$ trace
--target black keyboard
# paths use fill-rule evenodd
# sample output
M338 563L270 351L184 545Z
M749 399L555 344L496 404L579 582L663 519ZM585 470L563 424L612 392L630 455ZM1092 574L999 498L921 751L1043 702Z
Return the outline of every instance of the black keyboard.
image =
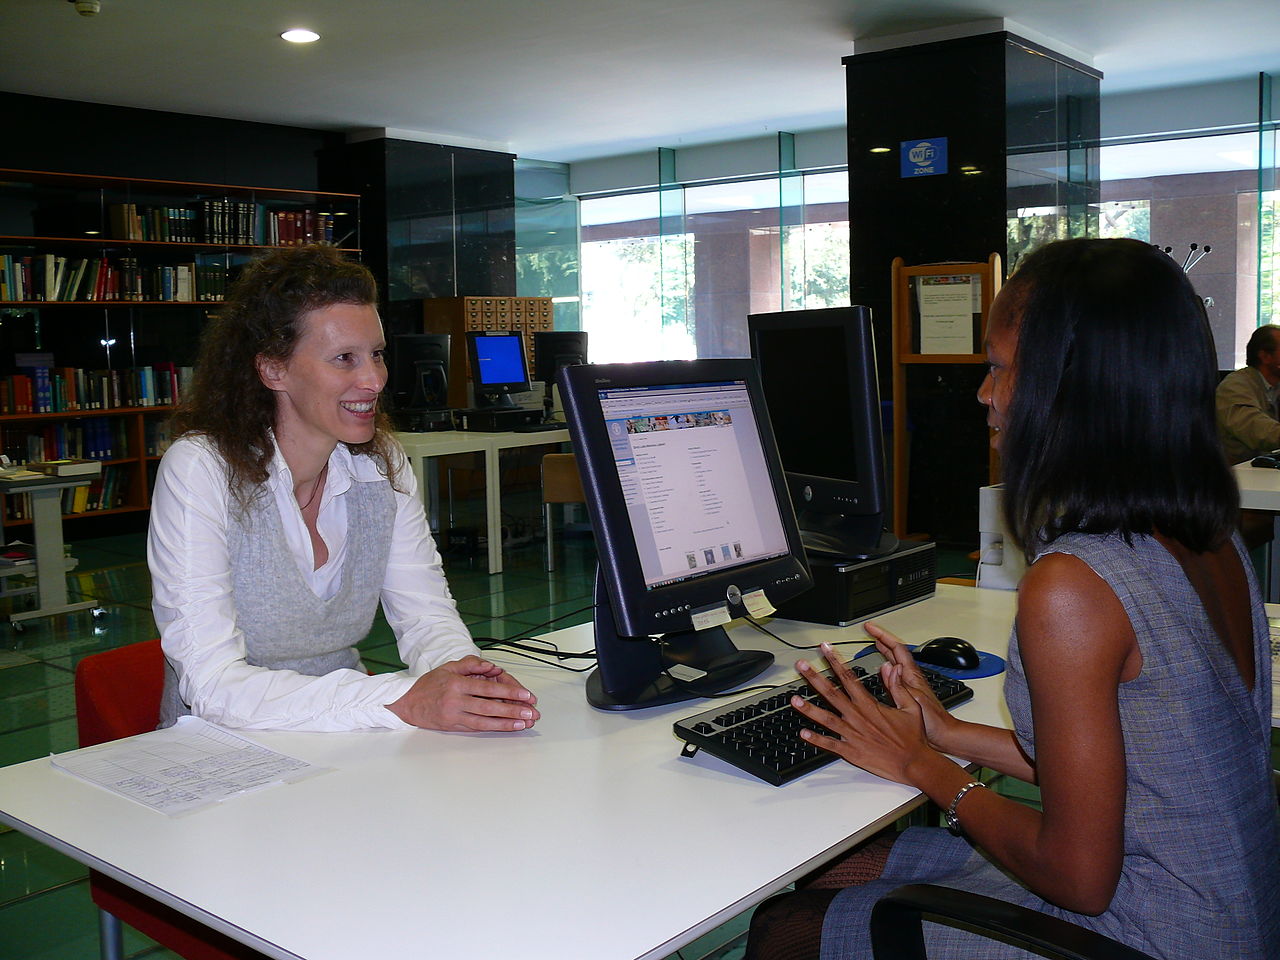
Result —
M802 677L793 681L708 710L676 722L674 728L676 735L685 741L684 755L691 756L700 748L775 786L780 786L840 758L801 739L799 730L807 728L829 733L790 706L791 696L798 695L811 702L826 704ZM921 666L922 671L942 704L949 709L972 698L973 690L962 682ZM869 673L856 663L850 667L871 694L882 703L891 704L892 700L877 671ZM871 658L876 665L884 661L875 653Z
M543 423L522 424L513 428L513 432L528 433L540 432L567 429L567 423L559 422L541 422Z

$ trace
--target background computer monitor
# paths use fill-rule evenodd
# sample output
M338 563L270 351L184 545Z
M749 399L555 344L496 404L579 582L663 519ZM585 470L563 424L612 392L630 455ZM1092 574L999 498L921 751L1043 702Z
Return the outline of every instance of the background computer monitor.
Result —
M762 614L811 586L811 579L755 368L747 358L563 367L560 386L599 556L595 600L595 641L598 663L587 684L588 702L605 709L624 710L708 696L749 680L773 662L771 653L738 650L720 625L749 613Z
M862 306L754 314L748 318L751 352L758 365L771 420L806 548L815 555L848 558L872 557L894 551L899 542L884 526L889 512L880 403L870 309Z
M534 358L534 380L544 383L544 407L545 419L550 419L554 408L553 391L559 369L564 366L588 363L587 349L588 335L586 331L534 331L533 336Z
M531 389L522 334L514 331L467 331L467 338L476 407L516 407L510 393L526 393Z
M390 409L394 411L433 410L447 408L450 339L448 334L401 334L393 336L388 344L389 381L387 389Z

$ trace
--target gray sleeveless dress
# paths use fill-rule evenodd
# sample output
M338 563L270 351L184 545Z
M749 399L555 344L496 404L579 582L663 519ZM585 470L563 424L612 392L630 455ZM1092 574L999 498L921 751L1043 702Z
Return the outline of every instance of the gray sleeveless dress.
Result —
M1164 960L1277 960L1280 956L1280 829L1269 754L1271 674L1268 628L1251 565L1238 538L1236 544L1249 577L1254 617L1255 685L1248 691L1177 561L1152 537L1135 537L1132 547L1116 536L1069 534L1046 549L1079 557L1112 587L1133 624L1143 656L1141 676L1119 688L1119 703L1124 734L1127 786L1122 873L1110 908L1095 918L1051 906L994 866L966 841L938 828L911 828L897 840L881 880L841 891L827 914L822 933L822 960L871 959L868 925L871 908L882 895L908 882L936 883L1014 902L1086 926ZM925 923L929 958L1024 958L1026 952L949 927ZM1029 700L1015 630L1010 646L1005 694L1020 744L1032 758L1035 748Z
M348 547L337 593L328 600L320 600L304 578L288 548L279 511L273 497L263 489L246 512L232 508L227 531L237 625L244 634L247 664L318 677L342 668L361 669L360 658L355 647L369 632L378 604L387 564L396 507L390 484L385 480L377 482L354 482L345 495L347 507ZM192 711L180 696L175 666L166 659L160 725L165 728Z

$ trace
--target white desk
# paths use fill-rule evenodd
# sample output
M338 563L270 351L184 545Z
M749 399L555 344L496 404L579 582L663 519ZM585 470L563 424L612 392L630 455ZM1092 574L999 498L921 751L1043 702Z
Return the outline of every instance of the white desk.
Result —
M1266 603L1266 611L1269 623L1272 646L1272 688L1273 692L1272 705L1272 728L1280 728L1280 655L1276 654L1277 639L1280 639L1280 604L1274 603Z
M1280 470L1272 468L1254 467L1247 462L1232 467L1238 485L1242 508L1273 513L1273 538L1268 546L1267 567L1267 581L1263 588L1270 619L1280 617L1280 577ZM1280 727L1280 673L1275 672L1280 666L1280 660L1273 656L1273 692L1272 727Z
M1265 598L1269 601L1280 601L1280 470L1272 468L1253 467L1247 462L1232 467L1239 488L1241 508L1273 513L1273 538L1268 547L1267 581L1264 587Z
M396 437L405 449L419 486L430 505L436 502L436 484L434 478L424 467L429 458L451 454L479 452L484 454L486 534L489 573L498 574L503 569L502 547L500 455L502 450L528 446L569 442L570 436L567 429L527 433L517 432L445 431L422 433L397 433Z
M493 652L538 694L544 719L525 735L459 735L419 731L348 734L257 734L253 740L334 769L305 781L250 794L186 817L170 819L54 770L44 758L0 769L0 820L277 958L337 960L366 957L625 960L664 957L920 804L920 794L838 762L778 789L704 754L683 760L671 721L705 709L705 700L623 714L596 711L585 705L583 677ZM914 642L942 633L965 636L986 650L1005 651L1015 598L1010 592L942 585L936 597L879 618ZM966 717L1008 725L1000 676L972 682L976 699L956 709ZM795 642L859 636L858 630L773 622ZM577 627L551 635L565 649L588 649L591 628ZM773 641L740 624L732 632L742 647L765 647ZM796 653L786 652L765 679L785 681Z

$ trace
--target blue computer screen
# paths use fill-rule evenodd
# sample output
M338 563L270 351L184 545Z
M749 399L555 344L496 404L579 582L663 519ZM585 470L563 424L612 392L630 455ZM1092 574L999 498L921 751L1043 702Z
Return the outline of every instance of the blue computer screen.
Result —
M481 385L500 384L516 384L528 382L528 378L525 369L522 338L518 333L509 335L481 336L474 339L480 381Z

